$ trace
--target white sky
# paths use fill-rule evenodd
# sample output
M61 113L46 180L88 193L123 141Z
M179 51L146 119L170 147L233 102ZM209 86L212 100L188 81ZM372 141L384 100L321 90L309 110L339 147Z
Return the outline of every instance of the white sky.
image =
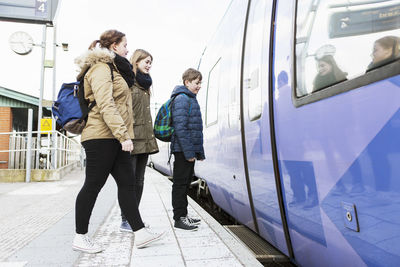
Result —
M73 60L85 51L93 40L98 39L103 31L110 29L116 29L125 33L128 41L129 58L135 49L140 48L147 50L153 55L154 61L150 73L153 79L153 101L164 103L169 96L174 86L181 83L181 76L184 70L190 67L196 68L203 50L215 31L231 0L104 0L62 0L57 20L57 43L69 42L69 52L64 52L61 48L57 49L56 67L57 65L56 94L62 82L71 82L75 80L77 68ZM23 56L15 54L9 47L8 38L14 31L24 31L31 35L35 43L41 43L43 26L18 23L0 22L0 34L3 38L0 42L0 55L4 63L0 65L0 86L39 97L41 56L41 48L36 46L30 54ZM46 69L44 99L52 99L52 69ZM52 59L53 52L51 43L53 38L52 30L48 30L46 59Z

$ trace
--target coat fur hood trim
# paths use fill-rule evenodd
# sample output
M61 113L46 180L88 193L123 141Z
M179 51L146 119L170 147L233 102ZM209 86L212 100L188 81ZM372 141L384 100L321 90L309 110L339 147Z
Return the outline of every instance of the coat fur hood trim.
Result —
M115 57L115 53L106 48L95 47L95 48L88 50L80 56L75 59L75 64L77 64L80 69L80 74L79 72L78 79L86 70L86 69L100 62L105 63L111 63Z

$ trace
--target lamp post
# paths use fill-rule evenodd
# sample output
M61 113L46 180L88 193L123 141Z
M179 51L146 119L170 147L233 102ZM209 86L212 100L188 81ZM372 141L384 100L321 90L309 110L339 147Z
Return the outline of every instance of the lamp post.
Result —
M39 157L41 146L41 127L42 109L42 105L44 89L45 62L46 44L47 30L47 26L43 24L42 33L42 45L41 43L42 51L41 68L40 89L38 108L38 117L37 132L38 130L36 147L37 149L36 158L35 162L36 166L39 166Z
M53 104L56 98L56 56L57 52L56 25L54 25L53 34L53 71L52 92L52 102ZM55 118L53 112L52 113L52 141L53 149L51 150L52 160L52 165L53 169L57 169L57 149L58 145L57 138L57 134L55 133L56 129L56 125Z
M35 162L37 167L39 163L39 156L41 145L41 122L42 116L43 100L45 77L45 68L48 67L45 62L46 52L47 25L43 25L42 34L42 41L39 45L34 43L32 37L28 34L24 32L16 32L10 36L9 42L12 50L16 53L20 55L25 55L29 54L34 46L38 46L42 48L41 65L40 90L38 108L38 119L37 128L38 132L37 137L37 145L36 143L37 152ZM57 44L56 39L56 28L54 24L53 33L53 61L50 67L53 68L52 100L54 103L56 96L56 70L55 66L56 60L56 48L61 46L63 49L63 51L68 51L68 43ZM56 162L56 154L54 148L52 151L53 155L52 159ZM56 127L55 121L53 116L52 130L55 131ZM56 144L56 141L53 133L53 144ZM53 167L56 168L56 163Z
M56 61L57 47L62 47L63 51L68 51L68 43L62 43L61 45L57 44L57 36L56 25L54 25L53 36L53 71L52 92L52 100L53 104L56 99ZM52 114L52 142L54 149L51 150L52 156L52 163L53 161L52 167L57 170L57 161L58 163L57 155L58 155L56 150L58 145L57 138L57 134L55 134L56 128L56 120L53 113Z

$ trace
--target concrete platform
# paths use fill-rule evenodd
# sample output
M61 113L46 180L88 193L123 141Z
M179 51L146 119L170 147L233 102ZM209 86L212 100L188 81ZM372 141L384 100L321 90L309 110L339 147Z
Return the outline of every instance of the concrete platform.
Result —
M167 231L164 239L153 245L142 249L134 248L134 234L119 231L120 219L120 213L118 204L116 200L116 186L111 176L98 197L89 228L89 234L106 249L102 253L94 254L88 254L72 251L71 244L74 231L74 207L76 194L79 190L84 178L84 172L76 171L68 175L63 180L49 183L11 184L0 184L0 204L8 206L7 212L0 211L0 266L175 266L262 266L255 258L251 252L238 241L223 227L193 201L189 198L189 214L203 219L198 231L192 232L176 231L173 226L171 199L171 182L153 169L147 168L146 172L144 193L140 207L142 218L157 231Z

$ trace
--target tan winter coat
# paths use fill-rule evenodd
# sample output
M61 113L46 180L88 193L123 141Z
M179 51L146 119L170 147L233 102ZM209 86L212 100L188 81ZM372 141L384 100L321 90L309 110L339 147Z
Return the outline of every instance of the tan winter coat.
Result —
M89 113L87 123L82 133L81 142L88 140L95 139L116 139L121 143L134 137L132 125L132 104L131 91L124 79L119 73L115 65L113 70L114 80L112 80L110 67L106 64L113 62L115 54L109 50L104 48L97 48L89 50L83 55L74 61L82 69L78 77L82 76L85 70L90 68L84 78L85 98L91 102L95 100L96 104Z
M133 113L133 123L134 137L133 139L134 149L130 154L139 154L146 153L151 154L156 153L159 151L156 140L154 136L152 119L150 109L150 96L149 92L143 88L135 81L135 84L131 87L132 91L132 97L133 105L132 103Z

